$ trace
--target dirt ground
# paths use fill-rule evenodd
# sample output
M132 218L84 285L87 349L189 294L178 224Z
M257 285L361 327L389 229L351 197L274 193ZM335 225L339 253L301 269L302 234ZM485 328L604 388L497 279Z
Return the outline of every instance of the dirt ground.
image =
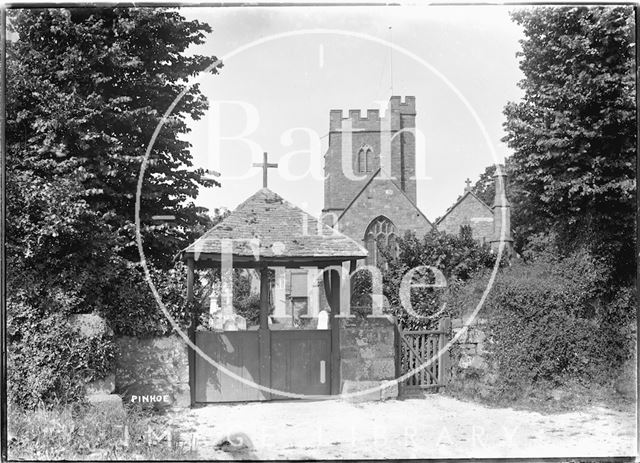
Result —
M623 412L594 406L579 412L548 414L505 408L491 408L435 394L422 398L363 403L352 403L338 399L323 401L287 401L206 406L172 415L171 421L179 426L182 441L190 441L197 449L199 459L313 459L511 457L569 457L636 456L636 417L633 409ZM229 435L232 442L221 450L215 445ZM241 440L249 441L248 448L240 444Z

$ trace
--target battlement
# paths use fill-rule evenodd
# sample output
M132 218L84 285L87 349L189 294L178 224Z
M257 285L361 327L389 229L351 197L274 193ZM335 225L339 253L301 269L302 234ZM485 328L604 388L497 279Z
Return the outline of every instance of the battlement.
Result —
M367 109L366 116L362 114L361 110L351 109L347 111L349 115L345 117L342 110L330 110L330 130L338 130L343 128L343 121L347 120L351 120L352 128L356 129L379 130L381 123L380 110Z
M330 111L330 133L324 166L325 180L324 188L325 200L324 206L327 211L344 211L362 189L371 172L383 167L393 179L397 179L397 185L415 204L416 198L416 136L411 136L410 131L415 129L415 96L393 96L388 101L372 102L373 109L364 110L354 109L341 110L335 109ZM357 178L350 177L344 167L350 164ZM361 150L365 145L372 150ZM385 196L385 200L393 201Z
M389 101L388 107L386 112L384 118L380 118L380 110L370 109L366 110L366 116L363 115L361 109L349 109L347 117L342 110L336 109L330 110L330 131L339 130L343 128L343 121L350 118L353 129L372 130L379 130L381 125L381 120L391 117L393 121L398 114L415 115L415 96L406 96L403 101L400 96L392 96Z
M403 102L400 96L392 96L390 99L390 110L399 112L402 114L409 114L416 115L415 96L406 96Z

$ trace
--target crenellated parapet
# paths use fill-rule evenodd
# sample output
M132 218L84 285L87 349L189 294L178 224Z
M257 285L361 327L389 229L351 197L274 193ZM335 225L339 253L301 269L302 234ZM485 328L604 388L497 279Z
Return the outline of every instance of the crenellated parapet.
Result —
M390 99L390 106L391 110L401 113L401 114L414 115L416 114L416 101L415 96L406 96L403 102L400 96L392 96Z
M415 116L415 96L406 96L403 101L400 96L392 96L389 101L388 107L384 117L380 117L380 111L376 109L368 109L365 116L360 109L349 109L346 116L343 111L334 109L330 111L330 131L334 132L348 130L348 120L352 129L363 131L378 131L386 129L395 130L400 130L400 115L404 115Z

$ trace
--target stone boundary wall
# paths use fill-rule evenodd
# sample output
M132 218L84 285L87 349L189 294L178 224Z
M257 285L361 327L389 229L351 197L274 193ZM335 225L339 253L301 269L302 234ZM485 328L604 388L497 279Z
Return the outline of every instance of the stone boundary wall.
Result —
M146 407L160 408L171 407L185 408L190 407L190 397L188 351L188 345L176 334L170 336L141 338L125 336L115 338L119 351L116 361L115 381L116 393L122 395L124 402L139 404Z
M115 389L115 373L113 369L102 378L94 380L85 384L85 396L88 402L98 409L106 410L110 413L114 413L119 416L124 415L124 410L122 406L122 400L120 396L114 393ZM76 330L78 335L85 338L93 338L105 336L113 340L114 334L108 322L102 317L96 313L91 313L87 314L74 314L69 317L69 324Z
M487 368L487 364L485 359L486 347L486 336L484 330L485 320L481 319L476 319L467 329L467 331L454 343L457 353L455 361L452 360L452 366L462 369L473 368L482 370ZM452 337L454 337L464 328L464 323L462 319L452 319Z
M115 392L123 397L125 403L135 403L146 407L161 408L171 407L180 408L190 408L190 396L188 354L188 347L178 335L172 335L164 337L154 337L140 338L125 336L115 337L119 352L116 360L115 379ZM337 318L336 325L339 331L339 353L340 390L342 394L386 386L362 396L354 397L353 400L382 400L398 397L398 387L394 380L396 364L396 333L394 321L384 317L353 317Z
M487 353L490 345L485 332L486 320L482 319L475 319L468 329L453 345L451 351L451 378L449 384L452 389L475 396L486 397L490 396L497 379L497 375L495 365L490 365L487 359ZM452 319L452 336L457 335L464 327L463 319Z
M386 385L382 390L378 389L364 395L352 398L352 400L381 400L398 397L398 388L395 382L396 331L394 322L386 317L352 317L338 318L340 362L339 370L341 383L340 388L341 393L347 394Z

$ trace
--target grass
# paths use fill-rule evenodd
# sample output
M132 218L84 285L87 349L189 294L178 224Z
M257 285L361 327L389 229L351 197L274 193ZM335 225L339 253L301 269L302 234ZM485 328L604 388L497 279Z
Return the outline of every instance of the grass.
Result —
M87 404L72 404L28 411L9 405L8 424L10 439L8 450L9 460L182 460L192 460L197 458L197 453L190 440L191 436L181 435L175 426L171 425L168 416L160 412L128 407L124 412L113 409L106 409L94 407Z

